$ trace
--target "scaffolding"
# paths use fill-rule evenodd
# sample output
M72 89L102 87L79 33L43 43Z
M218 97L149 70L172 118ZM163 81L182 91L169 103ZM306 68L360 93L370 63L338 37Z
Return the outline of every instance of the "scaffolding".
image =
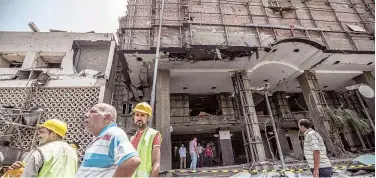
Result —
M240 120L244 144L247 160L247 162L251 162L251 165L264 160L259 160L259 152L257 148L257 144L263 143L260 137L256 135L253 126L260 124L254 122L254 113L250 109L250 107L255 107L249 103L248 103L246 94L246 90L250 89L245 87L243 81L248 79L239 72L235 72L235 73L232 77L233 85L235 93L235 105L234 107ZM248 159L249 155L251 156L251 160Z
M2 131L0 135L0 141L3 145L9 143L9 148L16 147L19 145L21 152L16 160L19 160L21 155L25 152L24 148L22 145L23 139L27 138L29 137L25 137L25 129L34 130L28 134L32 134L32 139L25 141L31 142L29 147L25 149L31 149L35 147L37 143L37 136L38 130L36 125L38 124L43 114L43 110L29 110L10 108L0 108L0 121L2 126L1 129ZM16 130L16 133L13 132ZM19 128L23 128L22 130ZM7 153L4 154L7 155Z

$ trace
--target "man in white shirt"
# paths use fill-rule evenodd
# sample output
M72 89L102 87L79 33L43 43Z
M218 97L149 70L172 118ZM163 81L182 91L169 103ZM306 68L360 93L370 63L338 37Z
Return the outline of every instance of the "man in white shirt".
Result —
M331 177L332 173L333 173L332 168L331 162L330 161L326 154L326 148L323 140L321 136L315 131L311 128L312 125L310 121L306 119L301 119L298 124L300 131L304 133L304 154L312 173L313 173L313 177Z
M199 142L198 144L198 151L199 155L199 159L198 163L199 161L198 167L203 167L204 159L204 154L203 154L205 149L204 148Z
M183 143L179 149L180 163L180 169L185 169L186 167L186 147L185 149L184 145Z

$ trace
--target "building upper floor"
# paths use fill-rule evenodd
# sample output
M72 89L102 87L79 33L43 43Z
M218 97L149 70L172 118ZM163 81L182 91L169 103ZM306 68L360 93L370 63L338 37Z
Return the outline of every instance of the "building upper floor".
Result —
M225 0L154 0L150 1L142 0L131 0L128 4L127 15L119 19L119 31L121 48L128 51L141 51L155 50L158 43L158 29L161 24L161 36L160 40L161 48L185 48L209 46L217 46L221 48L238 47L266 47L278 41L293 38L306 39L324 45L327 49L338 50L363 51L374 51L374 26L375 18L374 14L375 6L373 0L340 0L336 1L320 0L313 1L309 0L241 0L237 1Z
M58 32L0 32L0 82L2 86L16 87L30 85L32 81L37 79L41 73L48 73L50 81L48 85L61 86L88 86L103 85L108 80L114 80L114 69L116 66L115 54L116 42L113 34L107 33L80 33Z

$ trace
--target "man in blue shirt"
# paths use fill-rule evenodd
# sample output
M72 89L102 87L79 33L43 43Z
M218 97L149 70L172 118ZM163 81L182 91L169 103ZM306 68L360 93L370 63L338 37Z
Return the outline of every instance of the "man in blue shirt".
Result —
M131 177L141 162L141 161L136 151L130 142L125 132L116 125L116 118L117 114L116 110L113 106L103 103L99 103L92 107L85 115L85 120L84 124L86 130L95 136L95 138L89 145L85 153L84 159L75 177Z
M186 147L185 149L184 145L183 143L179 149L180 161L180 169L185 169L186 167ZM184 167L183 165L184 163Z

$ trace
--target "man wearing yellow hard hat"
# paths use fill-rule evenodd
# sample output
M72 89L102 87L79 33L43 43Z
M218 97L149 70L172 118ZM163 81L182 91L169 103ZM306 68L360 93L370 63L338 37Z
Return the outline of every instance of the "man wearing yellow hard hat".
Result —
M160 153L161 137L160 132L148 127L147 124L148 119L152 116L152 109L150 105L146 102L142 102L137 104L133 110L134 116L134 121L137 126L137 131L135 135L131 139L132 145L136 148L139 155L141 159L141 163L137 169L133 177L158 177L159 173L160 163Z
M66 142L62 140L65 136L67 132L67 124L61 120L55 119L50 119L45 122L40 126L38 138L39 138L39 146L31 151L22 162L18 161L12 164L11 168L14 176L19 176L22 171L21 177L72 177L76 174L78 157L77 158L76 150Z

